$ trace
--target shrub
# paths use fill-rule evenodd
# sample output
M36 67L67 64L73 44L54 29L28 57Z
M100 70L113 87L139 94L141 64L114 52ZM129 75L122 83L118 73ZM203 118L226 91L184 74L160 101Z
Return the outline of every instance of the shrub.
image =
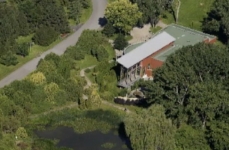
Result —
M85 73L90 73L91 71L92 70L87 68L85 71Z
M23 43L17 46L19 47L17 49L16 54L24 57L28 55L29 53L29 44L27 43Z
M120 34L119 34L117 38L115 39L114 44L114 48L119 50L123 50L128 44L127 40L125 39L124 35Z
M17 58L11 51L8 51L6 54L2 55L0 59L0 63L7 66L16 65L18 63Z
M100 46L97 50L96 57L98 61L103 61L108 59L109 57L109 55L106 49L102 46Z
M37 44L43 46L47 46L49 45L57 39L58 34L53 28L49 27L43 27L39 29L38 29L35 34L33 38L33 41Z
M108 37L110 37L115 34L116 31L112 24L108 22L104 27L104 30L103 28L102 33Z

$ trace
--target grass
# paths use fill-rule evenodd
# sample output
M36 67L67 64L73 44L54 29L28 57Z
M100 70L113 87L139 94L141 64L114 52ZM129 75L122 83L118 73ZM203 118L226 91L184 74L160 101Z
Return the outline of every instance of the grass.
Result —
M201 30L201 27L204 16L205 18L210 9L214 1L215 0L181 0L181 5L180 9L179 16L178 24L188 27L193 28L199 30ZM165 16L167 17L162 18L162 21L167 24L174 23L175 23L175 21L173 16L171 13L165 12Z
M133 37L130 35L126 35L125 38L127 41L131 40ZM111 40L115 40L118 36L118 34L115 34L111 37L110 38Z
M151 25L150 31L153 33L155 33L162 29L160 26L157 26L153 28Z
M89 5L90 5L87 9L83 9L81 18L80 19L80 23L84 23L89 19L91 15L93 10L92 5L92 0L88 1L90 2Z
M77 64L81 69L85 68L98 64L98 62L96 58L91 55L86 55L84 59L77 62Z

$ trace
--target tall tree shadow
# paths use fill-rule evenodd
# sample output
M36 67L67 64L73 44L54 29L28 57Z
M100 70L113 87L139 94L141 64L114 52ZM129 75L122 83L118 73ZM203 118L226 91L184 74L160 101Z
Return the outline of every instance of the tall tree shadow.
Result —
M99 25L102 27L104 27L107 23L107 19L105 17L101 18L101 16L98 21Z
M129 138L126 133L125 128L125 126L123 122L119 124L118 133L119 136L122 141L124 141L128 149L129 150L133 150L131 146L131 143Z

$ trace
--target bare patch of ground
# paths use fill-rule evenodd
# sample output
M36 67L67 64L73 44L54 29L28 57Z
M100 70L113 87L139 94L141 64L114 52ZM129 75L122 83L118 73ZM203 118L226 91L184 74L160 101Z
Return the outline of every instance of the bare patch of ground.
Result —
M147 24L143 26L143 28L134 27L131 31L130 34L132 37L132 38L129 42L129 44L133 44L147 41L152 35L150 32L150 29L151 25L149 24Z

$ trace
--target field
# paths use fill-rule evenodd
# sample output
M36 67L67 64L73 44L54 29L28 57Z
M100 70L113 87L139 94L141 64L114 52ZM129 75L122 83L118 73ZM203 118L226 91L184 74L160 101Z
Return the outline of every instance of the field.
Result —
M193 28L199 30L201 30L201 26L203 19L207 14L208 10L209 11L214 0L181 0L181 5L179 15L178 24L188 27ZM174 23L176 23L172 14L168 12L165 12L165 16L167 17L162 18L162 21L167 24Z

